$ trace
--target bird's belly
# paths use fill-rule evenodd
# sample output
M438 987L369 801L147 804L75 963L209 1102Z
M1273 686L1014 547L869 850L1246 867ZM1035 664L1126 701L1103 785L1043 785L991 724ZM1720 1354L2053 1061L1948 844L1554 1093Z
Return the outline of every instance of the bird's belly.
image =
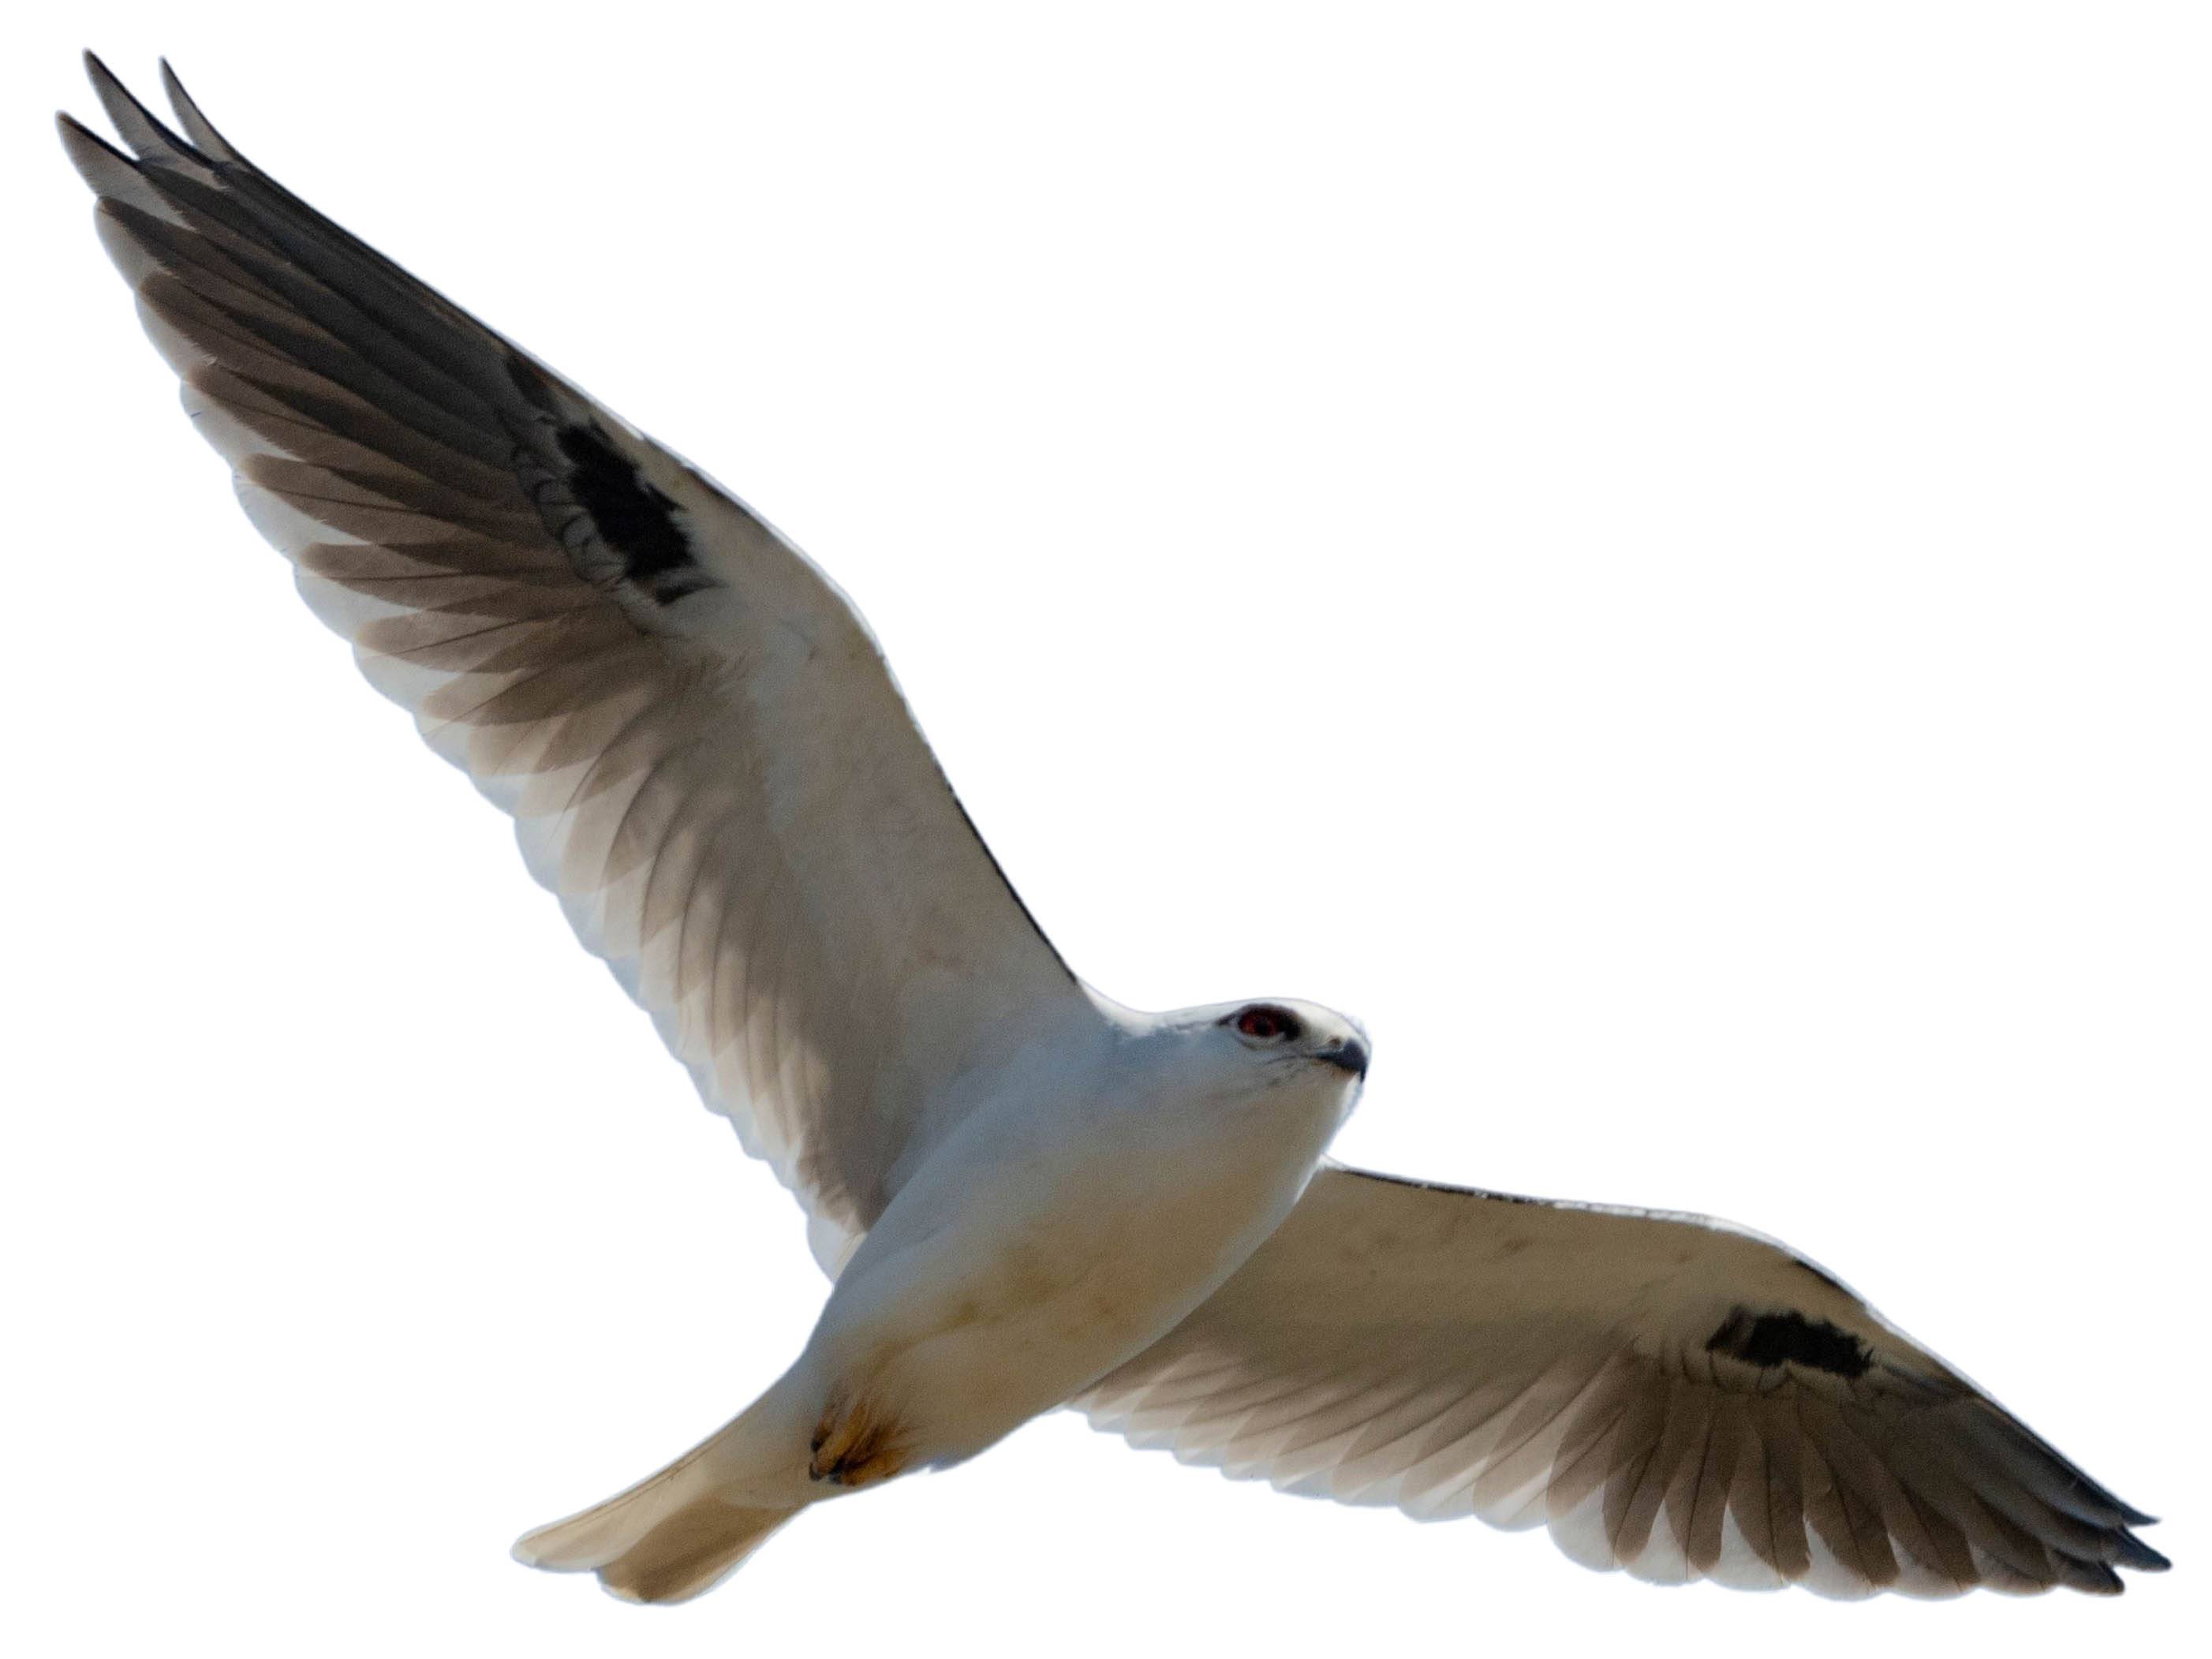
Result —
M1176 1217L1154 1213L1069 1236L1030 1237L1013 1241L978 1272L951 1287L927 1329L889 1366L939 1448L938 1462L972 1455L1027 1419L1058 1405L1173 1328L1243 1258L1231 1255L1234 1232L1218 1207L1200 1227L1177 1226Z
M842 1285L818 1334L828 1370L902 1420L919 1464L953 1462L979 1452L1031 1417L1054 1407L1167 1333L1224 1280L1289 1210L1313 1163L1300 1146L1221 1148L1196 1176L1188 1159L1168 1170L1146 1170L1144 1158L1121 1161L1110 1184L1088 1180L1038 1182L1018 1207L975 1202L962 1222L933 1236L927 1246L885 1261L866 1285Z

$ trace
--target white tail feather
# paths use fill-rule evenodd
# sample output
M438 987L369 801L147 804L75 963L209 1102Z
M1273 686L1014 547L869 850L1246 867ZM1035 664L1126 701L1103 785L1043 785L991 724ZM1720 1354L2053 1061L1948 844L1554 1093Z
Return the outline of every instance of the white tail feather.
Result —
M757 1425L757 1407L647 1479L593 1507L526 1534L513 1547L517 1560L549 1571L594 1571L610 1593L630 1601L659 1602L686 1600L710 1588L733 1570L802 1506L750 1501L741 1482L732 1482L732 1472L744 1465L739 1449Z

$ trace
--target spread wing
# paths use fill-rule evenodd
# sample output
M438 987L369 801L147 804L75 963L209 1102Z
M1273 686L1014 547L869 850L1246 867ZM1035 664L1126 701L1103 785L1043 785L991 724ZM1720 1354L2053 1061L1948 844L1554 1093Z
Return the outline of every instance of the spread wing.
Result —
M1705 1578L1741 1589L1802 1583L1827 1595L1952 1595L1971 1589L2120 1590L2117 1567L2158 1571L2168 1564L2128 1529L2148 1522L1822 1271L1766 1239L1699 1218L1512 1198L1324 1166L1282 1228L1184 1324L1074 1402L1097 1425L1231 1474L1349 1503L1394 1504L1422 1519L1474 1515L1508 1529L1545 1524L1565 1553L1584 1565L1670 1583Z
M163 69L182 136L160 123L93 59L88 64L129 155L62 117L65 147L98 197L96 224L200 431L227 459L253 524L293 562L301 594L353 647L370 682L411 712L428 742L514 817L528 864L690 1069L704 1097L801 1198L826 1266L877 1217L906 1166L957 1111L957 1079L992 1048L1092 1007L1007 885L933 761L863 622L818 570L742 503L276 185L222 139Z

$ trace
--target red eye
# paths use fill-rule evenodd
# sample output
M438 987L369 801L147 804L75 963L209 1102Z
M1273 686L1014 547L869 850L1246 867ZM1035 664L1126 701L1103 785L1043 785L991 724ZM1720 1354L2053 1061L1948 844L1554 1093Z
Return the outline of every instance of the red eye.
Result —
M1287 1010L1267 1006L1255 1006L1243 1010L1236 1018L1236 1029L1243 1036L1258 1041L1271 1042L1297 1036L1299 1029L1297 1021Z

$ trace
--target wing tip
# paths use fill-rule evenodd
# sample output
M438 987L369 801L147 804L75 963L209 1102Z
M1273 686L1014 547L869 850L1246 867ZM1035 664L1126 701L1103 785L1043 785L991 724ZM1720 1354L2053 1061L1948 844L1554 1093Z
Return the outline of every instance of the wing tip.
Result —
M2160 1552L2140 1540L2130 1531L2123 1530L2118 1534L2120 1552L2116 1558L2117 1565L2136 1571L2151 1573L2161 1573L2172 1570L2172 1561Z
M164 56L159 59L159 71L165 94L179 124L193 145L215 161L239 162L244 159L208 118L184 86L170 61Z
M87 48L82 54L83 68L96 95L120 137L139 161L166 155L198 159L198 153L186 139L167 125L130 91L122 80L96 53Z
M55 114L57 127L65 143L78 141L88 142L112 151L113 147L67 110L56 110Z
M98 194L106 195L99 175L104 167L118 165L135 169L137 163L126 152L65 110L56 112L55 118L58 133L67 157L88 185Z

